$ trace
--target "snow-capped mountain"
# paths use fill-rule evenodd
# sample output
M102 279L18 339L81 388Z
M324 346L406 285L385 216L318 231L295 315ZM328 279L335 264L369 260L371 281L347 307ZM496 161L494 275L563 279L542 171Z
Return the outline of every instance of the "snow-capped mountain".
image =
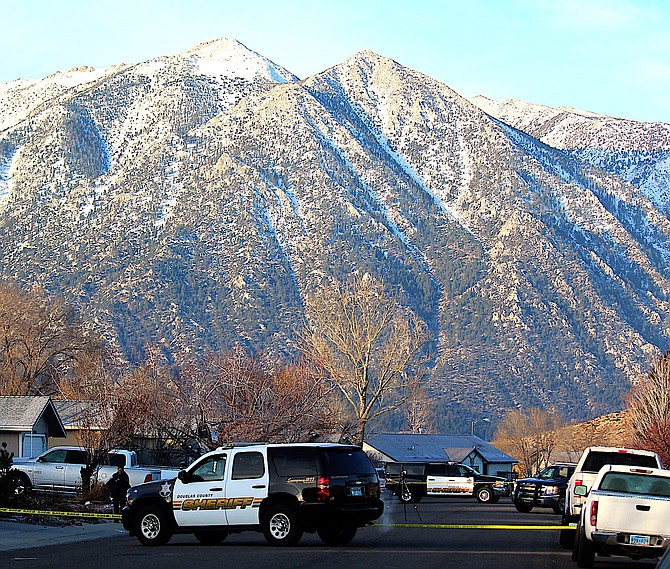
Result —
M57 74L41 81L0 85L0 218L1 276L61 292L91 315L131 360L139 358L146 342L159 343L168 351L222 349L241 343L254 350L293 355L306 295L329 276L344 278L357 269L381 276L426 320L436 339L433 377L445 416L524 406L555 406L566 415L582 418L618 408L628 387L668 345L670 231L667 166L670 125L623 121L589 113L478 98L473 104L439 82L372 52L361 52L339 65L302 80L235 41L220 39L179 54L101 72L85 81L76 71L70 84Z

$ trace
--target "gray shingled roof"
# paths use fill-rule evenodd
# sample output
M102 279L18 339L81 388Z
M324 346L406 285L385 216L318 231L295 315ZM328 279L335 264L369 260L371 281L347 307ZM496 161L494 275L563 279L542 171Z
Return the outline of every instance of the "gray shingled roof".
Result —
M65 438L66 434L61 420L49 396L0 396L0 430L13 431L32 431L39 420L43 417L47 422L50 436Z
M474 450L488 463L517 463L518 461L477 436L473 435L417 434L380 434L366 441L368 445L388 456L397 462L435 462L452 461L459 462Z
M98 425L94 426L90 425L92 417L101 415L96 413L97 405L89 401L79 400L55 400L53 403L65 427L74 429L83 427L92 428L99 428Z

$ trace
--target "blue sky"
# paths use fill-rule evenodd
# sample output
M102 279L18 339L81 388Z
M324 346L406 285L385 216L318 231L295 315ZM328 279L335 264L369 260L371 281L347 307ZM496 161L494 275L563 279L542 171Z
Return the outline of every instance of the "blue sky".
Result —
M567 106L635 120L670 122L670 2L659 0L174 0L0 0L0 84L21 77L37 78L75 66L105 67L119 63L134 63L187 50L197 44L224 36L235 39L302 78L342 62L361 49L369 49L440 80L467 98L479 94L496 99L516 98L550 106Z

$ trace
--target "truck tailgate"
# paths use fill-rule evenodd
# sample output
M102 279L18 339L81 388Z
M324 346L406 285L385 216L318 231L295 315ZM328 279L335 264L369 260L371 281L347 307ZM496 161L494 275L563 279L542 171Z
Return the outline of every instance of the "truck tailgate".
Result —
M670 536L670 526L667 522L670 518L670 498L640 496L621 494L598 493L598 505L596 530L626 533L639 533L649 535L657 535ZM607 527L601 525L601 520L606 523ZM587 518L591 512L586 511Z

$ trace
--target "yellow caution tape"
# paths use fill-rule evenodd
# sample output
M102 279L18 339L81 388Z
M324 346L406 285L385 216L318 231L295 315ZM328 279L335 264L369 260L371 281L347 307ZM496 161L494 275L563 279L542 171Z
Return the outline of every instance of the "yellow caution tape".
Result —
M83 512L65 512L45 510L20 509L16 508L0 508L0 513L24 514L31 515L46 515L60 517L77 517L92 518L115 519L122 519L120 514L95 513Z
M552 530L575 529L575 526L555 525L512 525L490 524L486 525L474 524L438 524L404 523L396 524L374 524L375 526L384 527L424 528L429 529L484 529L507 530Z

